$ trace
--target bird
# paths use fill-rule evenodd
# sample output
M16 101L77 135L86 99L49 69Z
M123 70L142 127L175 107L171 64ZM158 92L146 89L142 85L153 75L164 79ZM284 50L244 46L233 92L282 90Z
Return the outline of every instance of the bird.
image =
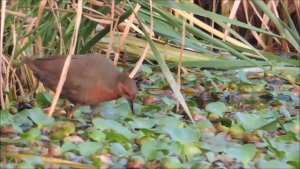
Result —
M95 105L105 101L109 101L124 97L129 101L130 107L133 113L133 101L138 93L136 83L133 79L129 78L127 73L119 71L115 65L108 59L102 55L94 54L86 54L82 55L73 55L70 64L66 79L60 95L61 98L67 99L73 103L76 108L82 105ZM59 81L66 57L63 55L53 55L35 59L31 57L25 56L25 62L30 68L37 79L42 82L45 87L55 91Z

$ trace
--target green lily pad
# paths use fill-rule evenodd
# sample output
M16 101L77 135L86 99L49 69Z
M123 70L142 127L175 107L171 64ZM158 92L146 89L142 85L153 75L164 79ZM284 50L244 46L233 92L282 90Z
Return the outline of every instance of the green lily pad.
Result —
M223 116L223 112L227 110L227 108L225 104L221 102L212 102L214 103L210 103L206 106L206 110L209 112L215 113L216 114L221 117Z
M49 106L51 103L52 98L49 94L48 92L39 92L41 93L37 93L36 96L36 100L37 104L41 107Z
M190 143L196 141L198 141L200 137L200 134L194 129L190 127L182 128L169 127L165 127L161 130L163 131L169 135L174 141L179 141L181 143Z
M111 143L110 146L110 150L112 153L113 154L120 157L123 156L128 156L129 154L125 148L124 147L124 146L119 143Z
M132 132L125 127L118 123L118 122L111 120L107 119L95 118L97 119L93 119L93 121L92 121L95 127L101 129L101 130L110 129L114 130L114 131L119 133L125 136L126 138L131 139L135 136Z
M32 120L33 122L37 124L38 128L42 128L43 126L52 125L54 123L54 119L53 117L49 117L44 113L42 109L38 108L33 108L35 109L26 110L30 112L29 115L29 116Z
M99 142L99 141L107 139L106 138L106 136L104 132L99 129L97 129L92 127L90 128L89 128L85 131L89 134L87 135L94 140Z
M144 142L146 143L142 144L141 149L142 154L147 158L145 159L152 160L159 159L164 156L163 150L162 152L159 148L161 144L161 141L155 140L151 140L153 141Z
M87 157L88 156L94 155L97 151L100 151L103 146L102 145L102 144L94 142L83 142L79 144L78 145L78 150L80 153L82 155Z
M155 119L147 118L136 118L134 119L133 120L133 121L128 122L132 128L143 129L141 128L146 129L150 129L156 124L156 120Z
M258 167L261 168L274 168L291 169L294 168L286 163L282 162L278 160L272 160L268 161L264 160L260 160L258 163Z
M233 157L234 157L245 165L247 166L247 164L254 156L256 152L256 146L253 144L246 144L239 147L235 147L225 148L224 151L225 152Z
M104 132L106 136L107 139L108 137L108 141L110 141L115 142L115 141L123 143L128 143L132 140L129 139L123 134L113 131L104 131Z
M255 114L248 114L239 112L235 114L237 115L236 116L239 124L243 126L246 130L251 132L252 131L256 129L258 129L276 120L276 118L262 118L259 116Z
M39 129L35 128L31 128L30 130L25 133L23 133L21 134L21 138L31 141L40 140L41 136L41 131Z
M67 141L67 142L63 144L61 149L63 153L73 150L76 150L77 152L77 145L76 145L69 141Z
M129 116L133 113L132 112L126 99L122 98L119 99L115 101L112 101L101 103L98 107L94 109L94 111L99 112L100 112L101 116L107 119L114 120L118 120Z
M181 164L180 160L176 157L172 157L172 156L170 157L166 157L162 160L162 164L164 168L175 168L173 169L177 168L180 168Z

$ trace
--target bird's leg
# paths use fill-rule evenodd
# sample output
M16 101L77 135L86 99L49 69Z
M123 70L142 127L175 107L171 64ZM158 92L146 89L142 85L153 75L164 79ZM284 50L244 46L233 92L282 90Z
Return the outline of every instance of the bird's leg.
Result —
M67 116L70 120L72 118L74 113L80 106L80 104L75 104L71 109L71 110L67 112Z

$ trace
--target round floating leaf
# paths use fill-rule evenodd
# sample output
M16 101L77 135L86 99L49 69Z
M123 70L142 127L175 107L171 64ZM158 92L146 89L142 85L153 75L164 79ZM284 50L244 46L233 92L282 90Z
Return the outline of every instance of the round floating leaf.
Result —
M223 112L227 110L227 108L224 103L220 102L212 102L214 103L210 103L206 106L206 110L210 112L214 113L220 116L221 117L223 116Z
M159 120L158 123L159 126L163 126L174 127L180 127L184 126L183 120L182 122L180 119L181 118L177 118L172 116L165 116L161 117L157 120Z
M198 148L200 147L198 147L193 144L184 144L183 146L182 153L186 155L188 158L188 159L192 159L195 155L199 155L201 154L201 150Z
M74 143L67 141L69 142L67 142L64 144L63 144L61 149L63 153L73 150L77 150L77 145L73 144Z
M167 157L163 159L162 162L163 168L171 168L169 169L174 168L180 168L181 163L177 157Z
M129 139L124 135L120 133L113 131L104 131L104 132L106 136L106 138L110 139L108 140L113 140L115 143L115 141L123 143L128 143L132 140L130 139Z
M161 144L161 142L157 140L151 140L153 141L149 141L142 144L141 149L142 154L149 160L159 159L165 155L163 153L159 148Z
M286 163L276 160L272 160L268 161L264 160L260 160L258 163L258 168L272 168L276 169L274 168L278 169L276 168L281 169L287 169L290 168L290 169L294 168Z
M146 129L150 129L156 124L156 120L155 119L145 118L136 118L134 119L132 120L134 121L130 121L129 124L130 124L132 128L143 129L141 128Z
M121 156L128 156L129 154L125 148L124 147L124 146L118 143L111 143L110 146L110 150L112 153L113 154L120 157Z
M165 127L161 130L167 133L174 141L179 141L181 143L190 143L196 141L198 141L200 137L200 134L194 129L189 127L183 128L167 127Z
M0 126L8 125L13 124L13 118L14 116L10 114L8 110L1 110L0 113Z
M94 128L90 127L92 128L89 128L85 131L87 132L89 137L96 141L99 141L107 139L106 138L106 134L105 136L104 132L99 129Z
M93 119L93 123L95 127L103 130L107 129L111 129L125 136L126 138L131 139L135 136L132 132L125 127L118 123L118 122L111 120L107 119L95 118L97 119Z
M40 107L49 106L51 103L52 98L51 97L47 92L39 92L41 93L37 93L36 96L36 101L37 103Z
M40 130L36 128L31 128L30 130L25 133L22 133L21 136L22 138L30 141L39 140L40 140L41 134Z
M42 109L38 108L34 108L34 109L27 110L31 113L29 113L29 117L31 118L33 122L37 124L38 128L42 128L43 126L52 125L54 123L54 119L53 117L49 117L44 113Z
M250 114L242 113L238 112L237 114L236 112L236 116L239 123L241 125L248 131L252 131L256 129L258 129L262 127L267 125L276 120L276 118L263 118L255 114Z
M94 154L98 151L101 150L102 146L102 144L94 142L83 142L79 144L78 147L78 151L79 151L81 155L85 156L89 156Z
M197 122L197 127L198 129L203 130L214 127L212 123L210 123L212 122L206 119L202 121L201 120L198 124Z
M246 144L239 147L235 147L225 148L224 151L225 152L233 157L234 157L240 161L245 165L254 157L256 150L256 146L253 144Z
M300 152L298 151L296 152L288 152L287 155L287 159L288 163L296 168L300 168L300 160L299 162L300 156Z
M101 116L105 118L106 119L114 120L118 120L122 118L130 116L132 113L128 103L124 98L120 98L119 100L106 102L100 104L100 105L94 110L100 112ZM115 103L120 102L122 103L117 104Z

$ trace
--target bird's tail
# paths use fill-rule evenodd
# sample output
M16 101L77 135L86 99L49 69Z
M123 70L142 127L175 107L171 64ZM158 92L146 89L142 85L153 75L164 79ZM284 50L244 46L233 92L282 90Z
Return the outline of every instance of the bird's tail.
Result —
M25 62L33 72L36 72L37 70L37 68L35 64L34 63L34 59L30 57L27 56L26 55L24 60Z
M32 70L33 74L37 74L36 73L38 69L34 63L34 59L30 57L26 56L25 57L23 61L24 62L25 62L28 67ZM38 83L36 83L36 85L32 87L33 89L32 93L31 91L30 94L31 94L35 93L34 92L38 87Z

